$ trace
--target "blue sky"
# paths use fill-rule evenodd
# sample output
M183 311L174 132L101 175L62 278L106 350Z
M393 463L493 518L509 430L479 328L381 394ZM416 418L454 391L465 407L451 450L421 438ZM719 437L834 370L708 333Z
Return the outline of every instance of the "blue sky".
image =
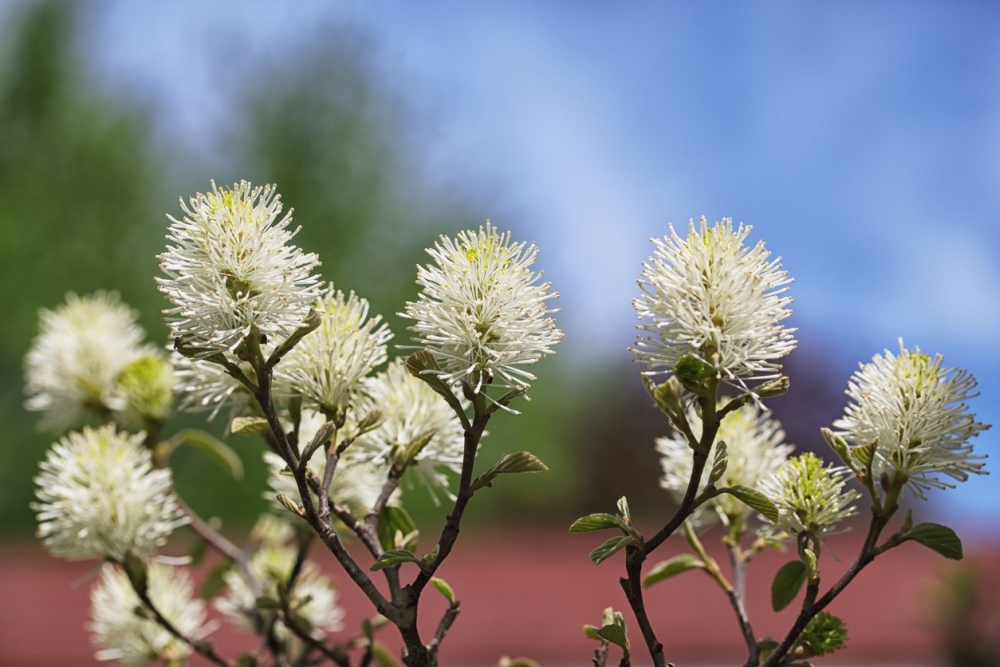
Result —
M561 293L567 356L617 355L633 338L635 281L650 238L700 215L746 222L783 260L792 277L799 337L814 348L824 345L839 362L865 360L903 336L908 344L945 354L948 364L970 368L980 381L983 396L972 403L984 421L1000 422L1000 39L1000 6L981 3L490 3L448 2L280 3L118 2L91 5L84 48L101 85L136 95L158 108L163 136L210 154L232 101L231 63L280 58L330 22L349 25L371 36L376 60L385 80L429 120L434 134L424 164L428 189L457 181L498 193L502 212L517 211L518 232L538 242L547 274ZM955 521L979 513L1000 516L1000 476L974 480L939 499ZM998 430L979 438L981 451L995 450Z

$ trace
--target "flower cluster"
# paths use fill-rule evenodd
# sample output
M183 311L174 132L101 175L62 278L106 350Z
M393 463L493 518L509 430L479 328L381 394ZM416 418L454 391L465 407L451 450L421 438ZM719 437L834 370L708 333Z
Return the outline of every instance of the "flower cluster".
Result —
M279 220L282 204L273 186L253 187L245 180L231 189L218 189L213 181L211 192L192 197L187 204L181 199L181 207L185 214L181 220L170 217L168 239L173 242L159 258L161 268L168 278L156 278L160 289L175 306L165 311L173 336L203 357L234 350L253 330L270 339L283 339L302 325L320 292L319 278L311 273L319 263L317 257L287 243L297 233L286 229L292 220L290 212Z
M260 613L255 604L260 594L277 600L279 584L286 587L296 562L296 548L290 544L295 534L291 526L273 517L265 515L255 528L254 533L259 546L250 560L249 573L262 588L257 594L243 573L235 570L228 570L224 576L227 588L225 594L215 601L214 606L233 624L250 630L254 630L256 616ZM305 561L292 588L289 607L294 610L296 619L310 631L313 638L321 639L326 633L341 630L344 611L336 604L338 595L329 579L321 574L318 566L313 561ZM275 620L275 635L280 640L288 639L289 631L280 620Z
M719 442L725 442L727 449L727 463L725 471L716 484L718 488L740 485L753 488L783 466L794 447L784 443L785 434L779 422L760 410L756 405L750 404L726 415L722 421L699 487L699 492L708 484ZM656 448L660 455L663 472L661 484L678 504L684 496L693 470L692 450L684 434L675 430L672 436L656 439ZM697 511L694 520L696 524L706 525L720 518L727 524L743 521L752 511L743 503L730 495L722 494L713 499ZM702 430L702 422L696 410L690 406L686 415L694 436L700 438Z
M125 408L126 404L118 392L118 376L130 363L154 351L141 343L146 335L136 322L137 314L120 301L117 293L97 292L93 296L80 298L71 293L67 295L66 303L53 311L43 309L40 313L40 330L25 358L27 409L44 412L42 425L57 431L73 426L87 409L107 414Z
M332 413L341 412L347 407L357 386L358 381L387 359L386 343L392 338L392 334L379 316L368 318L369 305L367 300L357 297L352 291L348 296L329 285L315 305L321 316L321 324L317 329L304 337L282 361L275 371L275 392L285 395L300 395L312 406Z
M380 427L360 437L348 450L349 457L384 465L392 462L409 447L419 443L423 443L409 465L430 488L448 488L448 478L444 470L459 472L462 466L464 447L464 433L460 420L450 406L425 383L412 376L406 369L402 359L397 359L383 372L365 382L363 398L356 408L359 414L365 414L370 410L379 409L386 419Z
M167 665L181 664L192 650L188 644L173 635L155 620L137 612L143 606L126 573L115 565L105 564L101 571L100 583L93 590L91 595L94 641L100 648L96 656L102 660L118 660L125 665L140 666L155 660ZM153 605L172 625L186 637L195 640L201 639L207 633L205 604L193 596L193 582L184 570L152 561L148 569L148 595Z
M873 358L872 363L862 365L849 382L847 393L850 399L843 418L834 423L844 437L860 446L878 440L872 469L878 477L885 473L892 477L899 476L917 497L924 498L930 488L954 488L955 484L940 478L944 476L956 481L965 481L970 473L983 474L985 455L974 455L970 439L990 427L977 421L964 402L975 396L976 380L964 370L942 367L943 357L938 355L932 358L918 350L908 351L900 340L900 351L897 356L888 351Z
M417 281L423 288L417 302L408 302L404 316L416 322L408 329L416 335L412 340L431 352L442 369L441 379L455 383L468 380L477 394L485 382L507 387L524 386L535 377L521 367L533 364L552 352L552 347L560 342L563 335L549 315L558 311L547 307L547 301L559 295L550 291L550 283L536 284L542 274L530 270L538 255L537 246L511 242L511 233L500 234L488 221L485 228L459 232L456 239L443 236L428 253L434 261L434 265L419 266Z
M36 478L38 502L33 505L39 522L38 534L51 553L73 559L105 558L121 562L129 555L145 556L164 543L172 531L185 522L172 493L171 473L169 469L154 470L150 452L142 446L143 435L130 436L109 425L98 429L86 428L80 433L70 433L54 445L41 465L41 472Z
M818 537L829 534L835 529L836 524L857 513L857 508L851 504L861 496L857 491L845 488L851 476L850 470L844 467L824 467L822 460L809 452L791 459L776 473L759 484L759 489L777 505L779 512L777 527L792 538L806 530Z
M780 365L774 362L795 348L794 331L780 324L792 313L788 307L792 300L786 293L790 282L778 259L769 261L770 253L761 241L751 248L743 245L752 228L741 224L735 231L729 218L709 227L703 216L699 228L691 220L687 237L682 239L671 225L668 237L652 240L655 246L654 256L644 263L639 286L643 293L633 304L639 318L652 320L637 327L650 335L638 337L634 350L639 361L652 370L662 368L672 371L683 357L692 356L728 382L744 388L747 379L764 379L775 377Z
M173 401L173 393L176 379L173 366L163 353L152 353L134 360L123 369L118 378L118 394L124 401L126 422L142 424L145 420L162 421L169 416Z

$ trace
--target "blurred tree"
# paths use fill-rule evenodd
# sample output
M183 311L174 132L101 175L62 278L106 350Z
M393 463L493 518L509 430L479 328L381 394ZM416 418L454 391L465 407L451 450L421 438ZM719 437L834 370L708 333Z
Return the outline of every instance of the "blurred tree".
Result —
M150 277L155 265L152 227L141 223L151 219L152 170L146 121L140 113L89 96L74 50L74 5L52 1L32 3L9 11L15 18L7 23L0 41L5 46L0 65L0 301L5 307L0 321L0 419L4 424L4 445L0 450L0 530L25 529L34 522L28 510L35 466L52 437L34 431L35 416L23 412L21 360L35 331L39 306L56 306L70 290L85 294L98 288L118 289L126 300L146 313L146 324L155 321L159 301Z

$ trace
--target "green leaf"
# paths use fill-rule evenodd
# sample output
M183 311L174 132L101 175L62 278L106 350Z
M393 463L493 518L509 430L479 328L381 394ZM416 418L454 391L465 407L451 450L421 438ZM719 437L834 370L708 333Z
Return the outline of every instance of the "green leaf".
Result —
M821 434L828 445L837 455L844 464L857 471L856 463L852 457L849 445L844 438L836 434L828 428L821 428Z
M374 631L371 621L368 619L364 619L361 626L363 635L369 643L369 644L373 643Z
M499 474L540 472L548 470L547 466L529 452L519 452L517 453L503 455L500 460L476 479L471 486L471 490L475 491L486 486L490 486L493 481Z
M611 643L619 646L626 650L629 648L628 640L624 628L616 624L602 626L597 632L598 636L602 639Z
M410 551L399 549L392 549L384 552L373 564L370 569L372 571L379 571L385 568L403 563L410 562L420 565L420 560Z
M753 392L760 399L780 396L786 393L790 387L790 379L786 376L779 376L779 377L763 383L755 388Z
M735 497L752 509L753 509L773 522L777 522L779 515L777 505L761 492L755 489L740 485L718 489L720 493L727 493Z
M719 440L716 446L716 452L712 469L710 473L709 483L713 484L721 478L727 469L728 461L728 448L726 444L723 440Z
M374 642L371 648L372 652L372 656L379 667L397 667L397 663L385 646L378 642Z
M593 625L585 624L583 627L585 635L588 638L596 640L601 640L603 639L599 633L599 628Z
M647 576L643 579L643 587L648 588L653 585L667 579L692 569L703 569L706 567L705 563L693 555L687 554L682 554L666 561L660 563L653 567Z
M572 524L570 528L570 533L577 533L617 528L621 528L621 520L612 515L604 513L598 513L586 516L579 519Z
M230 424L230 430L233 434L240 435L247 435L269 433L271 432L270 425L266 419L259 417L235 417Z
M386 506L379 515L377 530L380 543L385 551L400 548L413 552L416 547L416 541L419 536L419 532L413 520L405 509L401 507ZM395 539L397 532L404 537L404 545L397 545Z
M437 544L431 552L423 556L419 561L421 568L428 568L434 564L439 556L440 548L440 544Z
M454 606L456 603L454 592L450 585L443 579L436 577L432 577L429 582Z
M927 522L918 524L902 537L902 541L915 541L935 551L948 559L959 560L963 559L963 548L960 540L954 531L949 527L934 523Z
M322 315L315 309L310 309L302 325L298 328L276 348L274 350L266 362L267 367L272 368L304 337L317 328L318 328L322 321Z
M439 377L440 368L430 352L425 349L416 352L406 359L406 368L410 374L429 385L433 390L444 398L456 413L462 417L464 428L469 429L468 419L460 402L453 392L448 384Z
M610 539L603 544L592 551L589 557L596 566L603 562L629 544L634 542L633 538L629 536L623 536Z
M202 584L200 591L200 597L205 600L210 600L225 590L227 586L225 579L225 575L233 566L233 561L226 559L218 562L208 574Z
M877 439L863 446L856 447L851 450L851 456L859 462L863 467L868 468L872 463L874 454L878 441Z
M900 532L905 533L909 532L913 526L913 513L912 508L908 508L906 512L902 523L900 528Z
M178 447L185 445L196 448L214 461L233 478L239 480L243 479L244 471L241 459L234 450L210 434L197 429L184 429L165 442L157 446L155 454L158 460L164 464Z
M777 612L786 608L796 597L808 575L808 568L800 559L785 564L777 573L771 587L772 608Z
M624 495L623 497L619 499L617 503L617 507L621 516L625 519L626 523L631 523L631 518L630 511L627 499Z

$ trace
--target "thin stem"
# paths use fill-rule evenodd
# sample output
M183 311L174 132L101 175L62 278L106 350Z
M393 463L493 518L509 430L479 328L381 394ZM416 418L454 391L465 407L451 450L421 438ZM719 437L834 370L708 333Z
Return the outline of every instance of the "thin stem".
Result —
M135 593L154 617L157 622L173 636L186 644L211 662L222 667L231 667L230 663L216 653L211 643L191 639L184 635L158 610L149 597L147 590L141 590L136 586L131 577L128 578Z
M818 581L810 584L800 612L791 628L783 640L765 662L763 667L775 667L779 665L807 625L815 616L829 605L878 554L877 541L882 531L887 524L891 514L881 515L873 512L869 530L862 548L857 558L844 575L821 597L817 601Z
M754 667L759 664L759 653L758 646L745 603L745 585L747 562L743 551L738 543L729 543L727 546L733 571L734 578L733 587L727 594L738 620L748 651L748 657L745 667Z
M433 638L428 647L429 652L435 662L438 648L441 643L460 612L459 603L456 601L449 606L439 623L438 627Z

